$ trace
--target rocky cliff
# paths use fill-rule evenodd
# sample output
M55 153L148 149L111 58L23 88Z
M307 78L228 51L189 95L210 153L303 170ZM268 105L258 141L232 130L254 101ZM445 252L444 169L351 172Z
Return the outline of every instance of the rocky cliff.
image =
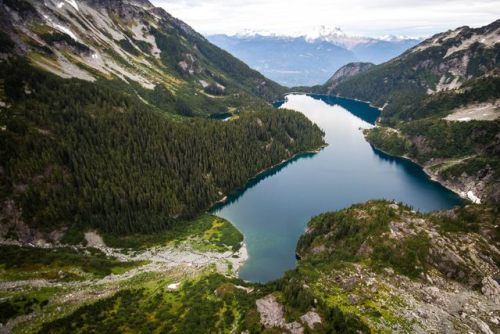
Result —
M340 83L356 75L366 71L375 66L374 64L370 63L365 63L357 62L355 63L350 63L345 65L335 72L333 76L325 83L327 93L331 93Z
M303 282L316 297L328 303L335 303L345 312L358 315L375 332L397 332L420 333L438 332L457 333L475 332L489 334L500 330L499 306L500 296L500 272L498 266L500 258L498 231L498 208L472 205L457 209L429 214L420 214L401 204L373 201L336 212L319 215L309 223L305 233L299 241L297 251L301 258L299 268Z

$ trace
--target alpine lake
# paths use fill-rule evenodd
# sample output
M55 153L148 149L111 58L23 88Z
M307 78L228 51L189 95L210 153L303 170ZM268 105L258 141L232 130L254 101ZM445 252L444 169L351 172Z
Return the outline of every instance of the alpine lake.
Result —
M390 156L373 148L364 138L362 129L373 127L380 111L366 103L332 96L292 94L274 106L294 110L302 113L322 129L328 146L316 153L304 153L255 177L244 188L228 195L227 200L211 209L211 213L226 219L235 225L244 235L249 257L239 274L242 279L254 282L267 282L279 278L288 270L296 267L295 247L309 220L314 216L324 212L337 210L373 199L386 199L405 203L422 212L450 208L462 202L459 196L429 178L421 167L408 160Z

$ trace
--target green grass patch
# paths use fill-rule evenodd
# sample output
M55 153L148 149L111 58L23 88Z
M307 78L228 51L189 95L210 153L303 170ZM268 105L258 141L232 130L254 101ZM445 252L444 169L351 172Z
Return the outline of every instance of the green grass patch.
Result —
M134 249L138 250L156 246L177 245L185 243L189 244L195 249L203 251L216 251L221 252L229 250L238 251L243 240L243 235L229 222L221 218L209 214L205 214L196 219L190 221L175 223L171 229L159 233L151 234L135 234L123 236L118 236L110 234L104 234L103 238L106 244L111 247Z
M31 247L25 247L4 245L0 247L0 279L7 280L20 280L38 278L67 281L80 280L87 276L98 277L103 277L113 273L123 273L133 268L142 264L142 262L121 262L115 259L107 257L100 251L93 249L87 249L85 253L81 250L77 250L70 248L52 248L48 249Z
M30 30L36 34L40 35L49 34L53 33L55 30L54 28L48 25L44 24L33 24L30 28Z

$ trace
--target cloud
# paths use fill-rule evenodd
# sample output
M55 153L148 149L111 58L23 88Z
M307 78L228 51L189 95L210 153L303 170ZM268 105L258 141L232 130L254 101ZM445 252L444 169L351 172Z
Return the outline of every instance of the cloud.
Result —
M400 35L424 36L465 25L480 26L500 18L500 0L342 0L194 0L150 0L157 6L161 6L173 15L185 21L199 31L206 34L221 33L236 33L245 29L264 30L285 34L297 32L306 32L319 25L338 26L350 34L376 36L390 33Z

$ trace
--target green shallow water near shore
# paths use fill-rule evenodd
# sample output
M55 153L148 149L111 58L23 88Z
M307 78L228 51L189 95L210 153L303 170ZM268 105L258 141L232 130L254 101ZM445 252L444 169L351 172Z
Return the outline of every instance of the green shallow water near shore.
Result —
M281 107L300 111L326 132L326 141L329 145L318 153L308 153L300 155L259 175L248 183L246 187L229 195L227 201L214 207L212 213L230 221L243 233L250 257L239 273L242 279L258 282L265 282L279 278L286 271L296 266L295 251L296 243L310 218L323 212L337 210L348 207L352 204L374 199L386 199L404 202L423 212L449 208L460 203L461 199L455 194L429 178L419 166L408 160L392 157L372 148L363 136L362 129L372 127L380 111L362 102L326 96L288 95Z

